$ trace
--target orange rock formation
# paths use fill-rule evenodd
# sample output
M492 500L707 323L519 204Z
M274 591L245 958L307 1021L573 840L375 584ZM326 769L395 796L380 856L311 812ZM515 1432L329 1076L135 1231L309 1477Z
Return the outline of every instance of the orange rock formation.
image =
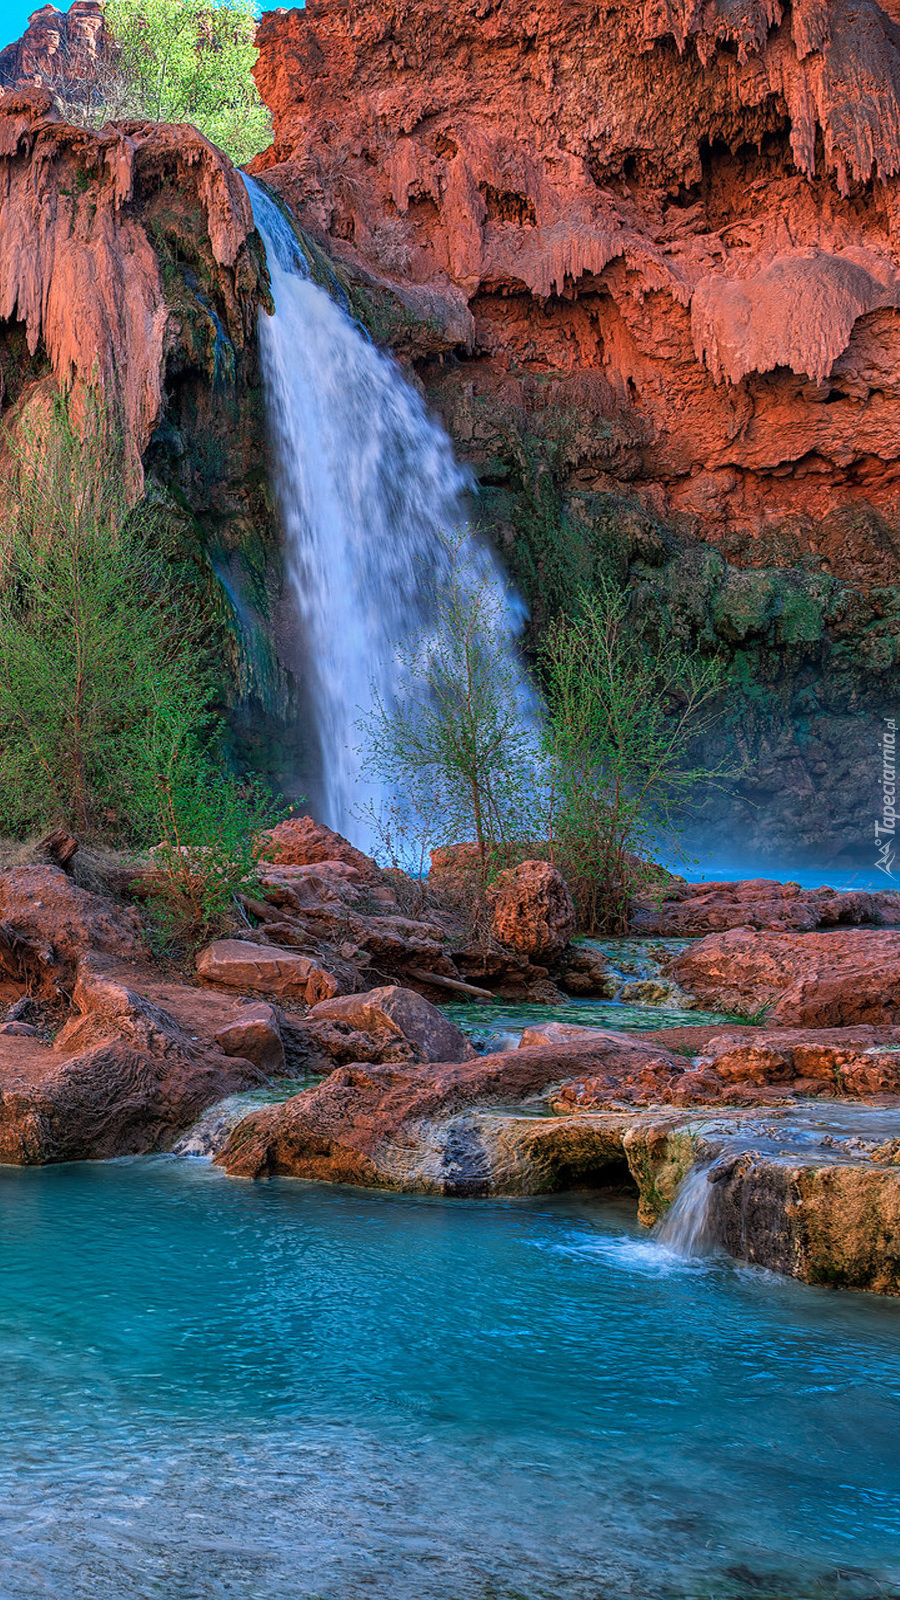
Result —
M230 162L196 130L139 123L108 126L98 133L61 122L46 89L22 89L0 97L0 324L23 326L29 355L43 354L61 387L78 391L98 382L119 414L137 467L159 415L168 354L177 337L177 321L165 298L157 246L167 224L155 215L155 203L164 189L172 211L174 191L203 218L203 249L225 299L230 337L239 348L251 330L257 275L247 244L254 225L246 191Z
M883 582L896 552L845 547L845 534L822 518L861 498L884 510L893 506L900 471L900 248L897 237L900 160L900 40L893 16L869 0L759 0L598 4L596 0L359 0L312 0L305 10L269 12L260 25L257 82L274 115L274 146L257 164L329 248L398 286L411 308L442 318L472 387L541 380L551 401L589 393L593 407L627 424L628 444L613 461L581 463L600 488L622 478L657 512L682 513L690 529L755 563L758 537L789 520L795 541L836 572Z

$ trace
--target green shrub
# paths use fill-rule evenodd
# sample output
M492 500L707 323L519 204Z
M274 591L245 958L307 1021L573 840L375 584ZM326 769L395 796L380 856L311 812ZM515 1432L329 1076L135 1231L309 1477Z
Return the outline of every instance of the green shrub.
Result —
M675 830L675 808L687 802L700 788L727 775L723 769L714 772L698 767L689 757L693 740L710 724L712 708L725 680L720 661L681 649L671 638L654 645L638 635L626 595L606 578L597 577L593 592L581 594L577 617L559 617L546 632L539 657L548 701L547 748L550 790L548 835L557 861L570 883L582 927L587 931L626 932L631 899L660 876L654 860L662 838Z
M143 512L130 511L122 449L99 405L93 402L83 428L75 429L64 401L57 398L41 421L20 430L13 454L12 510L0 553L0 831L21 835L31 828L63 825L84 837L157 848L152 900L159 925L182 939L200 937L221 917L238 886L252 881L260 850L260 834L281 813L257 786L243 787L218 758L221 731L202 596L196 586L178 585Z

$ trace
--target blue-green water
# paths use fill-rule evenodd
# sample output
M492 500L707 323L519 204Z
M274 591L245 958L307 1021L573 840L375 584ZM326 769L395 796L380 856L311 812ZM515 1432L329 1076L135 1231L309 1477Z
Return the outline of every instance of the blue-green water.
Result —
M677 1262L645 1239L627 1206L581 1197L501 1203L424 1200L279 1182L251 1185L229 1181L204 1164L157 1159L0 1173L0 1595L5 1600L308 1600L637 1600L821 1595L856 1600L900 1595L900 1304L804 1288L722 1263Z

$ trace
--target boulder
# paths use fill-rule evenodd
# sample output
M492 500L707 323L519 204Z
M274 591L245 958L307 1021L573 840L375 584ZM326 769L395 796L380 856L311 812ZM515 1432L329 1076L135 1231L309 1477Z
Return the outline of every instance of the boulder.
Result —
M415 1048L417 1060L427 1062L451 1062L471 1059L476 1053L461 1031L442 1014L439 1009L417 992L398 986L386 986L363 993L329 999L313 1007L310 1015L315 1022L338 1022L366 1034L399 1034Z
M275 1008L265 1003L243 1005L233 1020L217 1032L216 1041L226 1056L241 1057L254 1063L269 1075L284 1073L286 1064L284 1045Z
M491 907L491 931L500 944L509 946L530 960L541 962L557 960L573 936L576 928L575 908L567 884L557 868L544 861L527 861L502 873L488 890L488 900Z
M208 1106L225 1097L266 1081L264 1072L248 1059L228 1056L215 1045L187 1033L169 1013L132 987L129 979L141 979L140 969L104 965L103 957L89 956L80 961L73 993L73 1013L51 1046L22 1033L0 1035L0 1162L27 1165L67 1160L113 1157L163 1148Z
M561 959L558 980L561 986L568 994L612 998L618 991L621 978L609 972L607 957L603 951L591 945L583 944L572 944L565 951Z
M62 1048L37 1044L33 1039L0 1037L0 1163L30 1165L72 1160L103 1159L164 1149L179 1131L189 1126L208 1105L263 1081L263 1074L249 1061L201 1052L191 1056L185 1050L171 1049L162 1057L121 1038L102 1041L71 1057Z
M272 994L287 998L300 999L313 1004L337 993L338 981L307 956L274 946L231 939L215 941L201 952L196 961L196 973L203 981L228 988Z
M0 873L0 969L14 977L27 978L42 988L70 988L79 959L89 952L112 956L135 958L143 952L141 922L135 911L77 886L62 869L48 865L28 865Z
M266 836L267 841L266 858L281 865L303 866L315 864L340 862L354 869L361 880L378 877L378 869L372 860L339 834L308 816L287 819L275 826Z
M839 1027L862 1023L890 1025L900 1021L900 932L857 928L826 933L772 933L740 928L712 935L684 950L670 962L669 973L700 1003L719 1010L752 1015L767 1007L766 1020L788 1026Z

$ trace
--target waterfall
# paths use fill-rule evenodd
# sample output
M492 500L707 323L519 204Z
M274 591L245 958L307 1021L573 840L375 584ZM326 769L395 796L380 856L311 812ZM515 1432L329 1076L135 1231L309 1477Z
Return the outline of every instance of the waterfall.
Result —
M390 708L403 688L396 647L428 629L428 589L450 564L444 536L465 527L463 496L469 480L453 458L450 441L391 358L379 353L341 307L310 279L307 264L291 224L267 192L247 178L256 224L265 244L275 306L274 317L261 312L259 330L268 421L276 463L276 488L286 544L287 570L301 624L293 667L305 685L319 761L317 811L322 820L366 849L373 841L358 808L381 802L376 784L361 776L358 723L376 698ZM501 646L513 654L524 611L504 594L502 577L489 552L469 533L463 551L475 584L489 577L500 597Z
M712 1168L708 1163L690 1168L682 1183L675 1200L653 1231L653 1240L675 1254L687 1257L695 1257L709 1254L716 1244L713 1213L714 1187L709 1180Z

